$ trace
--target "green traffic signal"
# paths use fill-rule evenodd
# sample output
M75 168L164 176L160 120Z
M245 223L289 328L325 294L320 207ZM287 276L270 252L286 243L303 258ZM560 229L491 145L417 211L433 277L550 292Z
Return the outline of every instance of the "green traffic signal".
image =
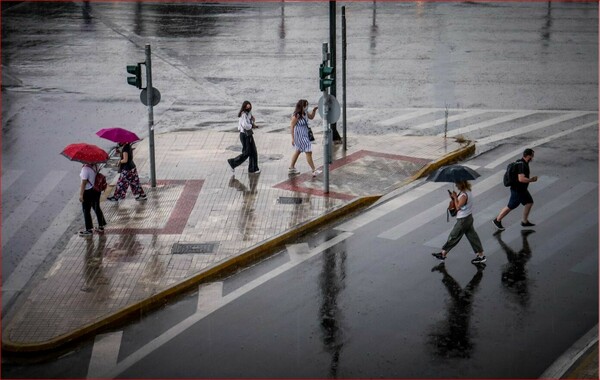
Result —
M319 75L320 79L319 82L319 86L321 91L325 91L326 88L330 87L334 84L335 80L334 78L327 79L326 77L332 74L334 69L331 67L326 66L322 63L319 68Z
M133 77L128 76L127 79L127 83L140 89L142 88L141 67L141 63L136 64L138 65L126 65L127 71L130 74L136 75Z

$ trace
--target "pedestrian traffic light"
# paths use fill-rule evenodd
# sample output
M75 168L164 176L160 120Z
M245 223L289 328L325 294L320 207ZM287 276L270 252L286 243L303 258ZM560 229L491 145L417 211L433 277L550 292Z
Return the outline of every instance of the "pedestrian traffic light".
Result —
M326 88L331 87L334 83L335 79L333 78L326 78L333 73L333 68L327 66L326 67L324 63L320 65L319 70L319 75L320 79L319 82L319 86L321 91L325 91Z
M141 65L141 63L136 64L138 65L127 65L127 73L135 75L135 77L127 76L127 81L129 85L135 86L139 89L143 88L142 87Z

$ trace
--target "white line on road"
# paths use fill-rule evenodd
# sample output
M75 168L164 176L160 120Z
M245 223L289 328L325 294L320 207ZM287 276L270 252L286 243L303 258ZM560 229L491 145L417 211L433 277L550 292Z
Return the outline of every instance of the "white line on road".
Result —
M93 347L87 374L87 378L98 378L100 374L114 367L117 363L119 351L122 339L123 331L119 331L117 332L109 333L96 336Z
M537 111L521 111L519 112L513 113L484 121L479 123L473 124L463 127L449 131L448 130L447 137L453 137L462 134L468 133L474 131L487 128L498 124L514 120L528 116L537 113ZM436 136L443 136L445 133L440 133Z
M77 214L81 212L81 205L78 199L78 194L75 194L56 218L49 228L45 230L32 248L7 278L3 279L2 292L2 308L4 312L8 304L24 287L47 256L60 238L65 232Z
M442 126L447 119L444 117L433 121L429 121L409 128L410 129L400 132L400 135L406 135L411 133L415 131L423 130L437 127ZM460 120L479 115L488 112L485 110L470 110L457 115L450 116L447 120L449 123Z
M221 302L223 295L223 282L216 282L212 283L204 284L199 286L197 306L197 313L205 313L212 309Z
M393 240L397 240L411 232L430 222L436 218L440 218L445 217L448 201L447 195L443 201L432 205L426 210L382 233L377 236L381 238ZM474 188L478 194L482 194L500 183L501 179L504 174L504 170L491 176L480 182L473 184Z
M437 109L418 109L418 110L389 119L381 121L374 123L379 126L392 126L401 122L422 116L435 111L436 113Z
M336 227L336 230L352 232L384 216L385 215L394 211L405 205L410 203L444 186L449 185L446 183L426 182L421 186L401 195L358 216Z
M20 230L29 217L31 217L42 201L49 195L50 191L56 187L63 179L67 175L68 171L60 171L54 170L49 172L27 197L7 218L3 220L2 227L2 247L4 248L9 240Z
M349 238L353 233L343 233L314 248L303 256L304 260L292 260L250 282L221 298L221 302L213 304L212 308L204 308L193 315L185 319L139 349L124 359L111 370L106 372L100 377L107 378L116 378L122 373L162 346L181 334L198 322L220 308L241 297L252 290L285 272L295 267L299 264L311 258Z
M514 129L501 133L495 134L486 138L481 139L477 140L477 144L484 145L507 139L516 136L531 132L540 129L544 128L567 121L573 119L593 113L589 112L570 112L570 113L539 122L529 125Z
M10 186L26 171L22 170L13 170L7 169L9 170L3 170L2 172L1 183L1 189L4 194Z
M562 137L574 132L587 128L598 125L598 121L594 121L562 132L557 133L547 137L528 143L528 147L535 147L546 143L551 141ZM523 149L522 148L518 148L502 156L485 166L486 169L494 169L499 165L509 160L514 160L521 157Z

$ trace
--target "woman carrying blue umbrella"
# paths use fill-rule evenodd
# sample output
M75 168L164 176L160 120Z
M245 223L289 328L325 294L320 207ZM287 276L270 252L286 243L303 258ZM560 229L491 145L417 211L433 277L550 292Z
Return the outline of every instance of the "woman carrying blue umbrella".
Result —
M456 187L459 191L459 194L454 191L450 192L450 196L455 209L457 211L456 218L456 222L448 237L447 241L442 248L441 252L432 253L433 256L443 262L444 262L449 251L458 244L462 237L466 235L469 242L476 255L476 257L470 262L476 265L482 264L486 262L486 258L484 254L482 245L478 235L474 228L472 215L474 199L471 190L471 186L469 182L465 180L460 180L455 182Z

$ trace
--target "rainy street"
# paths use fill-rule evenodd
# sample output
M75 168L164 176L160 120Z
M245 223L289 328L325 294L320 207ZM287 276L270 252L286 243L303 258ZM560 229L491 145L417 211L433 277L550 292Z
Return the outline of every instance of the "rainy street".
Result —
M444 110L450 109L450 128L478 141L476 156L467 162L481 173L475 220L490 262L484 270L468 263L469 244L461 242L443 268L429 255L442 245L451 225L426 210L444 199L423 180L378 206L380 218L356 215L307 236L256 266L166 305L162 309L122 328L110 349L118 353L118 363L100 363L101 372L93 372L95 342L90 339L59 358L33 364L3 360L2 377L428 377L537 377L578 339L598 323L598 128L588 126L598 120L598 3L378 2L338 2L337 76L341 77L341 7L346 6L348 132L351 139L389 134L443 135L443 128L419 128L423 123L403 118L408 110L426 119L444 118ZM154 109L155 134L195 131L235 132L240 102L250 100L265 134L286 134L295 101L304 97L314 106L320 97L318 77L322 43L329 41L329 2L162 3L158 2L2 2L2 247L3 317L35 274L49 266L81 226L81 207L77 199L79 165L58 154L67 144L86 140L108 150L114 145L94 135L101 128L124 126L145 139L148 135L148 110L140 101L138 88L128 85L126 67L144 60L144 44L152 44L153 84L161 92L161 101ZM532 173L540 175L531 219L545 225L530 233L517 227L521 208L509 216L507 231L495 235L491 219L506 202L509 193L501 184L502 159L530 144L537 144ZM219 298L205 317L195 317L198 299L218 292ZM494 124L478 117L503 118L508 111L521 116L529 125L511 121ZM471 125L487 125L478 130L459 118L461 111L472 116ZM143 183L150 174L141 172Z

